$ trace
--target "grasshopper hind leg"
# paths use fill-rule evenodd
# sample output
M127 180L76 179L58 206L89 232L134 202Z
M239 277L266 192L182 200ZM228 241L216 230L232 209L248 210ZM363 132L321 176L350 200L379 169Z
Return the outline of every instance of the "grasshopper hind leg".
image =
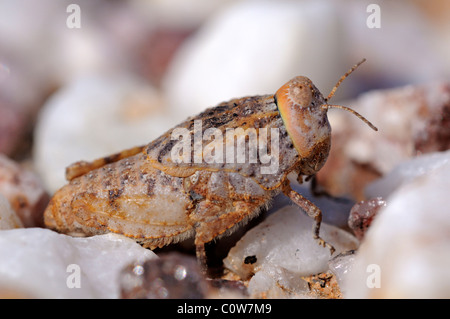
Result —
M207 258L205 250L205 245L215 239L231 234L238 227L244 224L252 218L259 214L261 207L265 207L265 199L256 199L252 202L241 200L235 201L222 205L205 200L199 203L195 212L191 215L191 219L195 222L195 236L196 256L205 274L207 270Z
M117 162L121 160L135 155L142 152L145 146L138 146L133 148L122 151L118 153L107 156L90 162L86 161L80 161L72 164L66 168L66 178L69 182L77 177L87 174L89 172L104 166L108 164Z

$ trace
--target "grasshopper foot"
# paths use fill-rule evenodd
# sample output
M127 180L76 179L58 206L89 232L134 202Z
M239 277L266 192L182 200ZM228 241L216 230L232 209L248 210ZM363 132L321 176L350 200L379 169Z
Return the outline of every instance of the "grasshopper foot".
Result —
M330 244L322 239L323 238L318 237L316 238L315 238L322 247L325 247L329 249L330 253L330 255L333 255L335 252L336 251L334 247Z

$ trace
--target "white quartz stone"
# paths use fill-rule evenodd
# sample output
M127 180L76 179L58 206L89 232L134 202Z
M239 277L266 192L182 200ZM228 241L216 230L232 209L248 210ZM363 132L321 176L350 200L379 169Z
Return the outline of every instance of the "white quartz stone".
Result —
M248 285L248 291L251 298L268 298L272 299L287 298L309 298L308 296L309 290L307 282L295 273L289 271L284 268L275 266L267 265L269 266L264 267L253 276Z
M275 286L282 286L287 288L290 286L298 288L286 290L295 292L295 296L305 294L303 281L298 277L321 273L328 270L327 264L331 256L328 249L321 246L313 239L312 232L313 221L296 206L286 206L271 215L259 225L247 232L245 236L232 248L224 262L225 267L238 275L244 280L251 278L249 284L250 294L260 295L264 292L269 292L276 295ZM358 242L354 236L336 227L322 223L320 236L336 248L335 254L357 248ZM248 256L254 256L253 263L248 263L251 258L247 258L247 264L244 262ZM289 279L297 278L293 281Z
M38 298L118 298L120 294L118 277L121 270L128 264L151 258L157 258L153 252L143 248L131 239L115 234L108 234L85 238L76 238L57 233L47 229L39 228L29 228L25 229L0 230L0 286L4 289L10 288L28 296Z

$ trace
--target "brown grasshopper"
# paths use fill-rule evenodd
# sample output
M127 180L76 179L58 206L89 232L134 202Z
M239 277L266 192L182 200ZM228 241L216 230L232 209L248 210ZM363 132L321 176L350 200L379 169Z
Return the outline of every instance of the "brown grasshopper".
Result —
M346 107L327 103L343 80L361 64L363 60L341 77L326 99L308 78L299 76L286 83L273 95L254 96L237 99L222 103L188 119L147 145L135 148L91 162L77 162L66 169L66 177L70 182L55 193L45 212L45 226L64 233L80 233L91 235L113 232L123 234L136 240L146 247L154 249L195 236L196 255L201 265L206 266L205 244L220 236L233 232L237 226L258 215L276 195L282 192L314 219L313 235L320 245L328 247L332 255L335 249L319 236L322 214L319 208L290 187L288 174L295 173L299 182L316 174L326 162L330 150L331 130L327 116L328 108L340 108L350 111L376 130L372 124L355 111ZM239 145L254 146L255 141L259 145L245 153L244 160L237 160L242 153ZM276 164L269 168L267 159L271 159Z

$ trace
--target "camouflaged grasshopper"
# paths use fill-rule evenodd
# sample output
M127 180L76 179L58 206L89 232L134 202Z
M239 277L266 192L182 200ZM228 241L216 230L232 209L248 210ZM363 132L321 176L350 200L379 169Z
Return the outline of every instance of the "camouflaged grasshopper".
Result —
M231 233L237 226L256 216L278 194L282 192L314 219L313 235L320 245L328 247L332 255L335 249L319 236L322 215L320 209L301 195L291 189L288 174L295 173L299 182L316 174L326 162L330 150L331 130L327 117L328 108L341 108L350 111L376 130L374 126L359 114L347 107L327 104L343 80L361 64L363 60L348 71L337 83L326 99L308 78L299 76L286 83L273 95L251 96L222 103L188 119L147 145L135 148L91 162L77 162L66 169L66 177L70 182L55 193L45 212L45 223L48 227L64 233L80 233L91 235L113 232L123 234L152 249L180 241L195 235L196 254L200 263L206 267L205 244L220 236ZM194 159L199 153L191 150L198 146L204 152L212 142L203 138L195 140L195 126L200 119L202 124L201 133L213 128L224 137L229 129L241 129L231 141L215 140L215 151L219 150L221 143L237 147L234 138L250 141L248 129L254 128L256 133L278 138L277 149L271 144L263 144L272 155L278 155L276 171L265 175L262 170L261 153L255 161L209 161ZM192 138L187 145L192 147L187 161L177 158L179 141L173 138L173 132L181 129L187 130ZM231 158L235 159L238 149Z

